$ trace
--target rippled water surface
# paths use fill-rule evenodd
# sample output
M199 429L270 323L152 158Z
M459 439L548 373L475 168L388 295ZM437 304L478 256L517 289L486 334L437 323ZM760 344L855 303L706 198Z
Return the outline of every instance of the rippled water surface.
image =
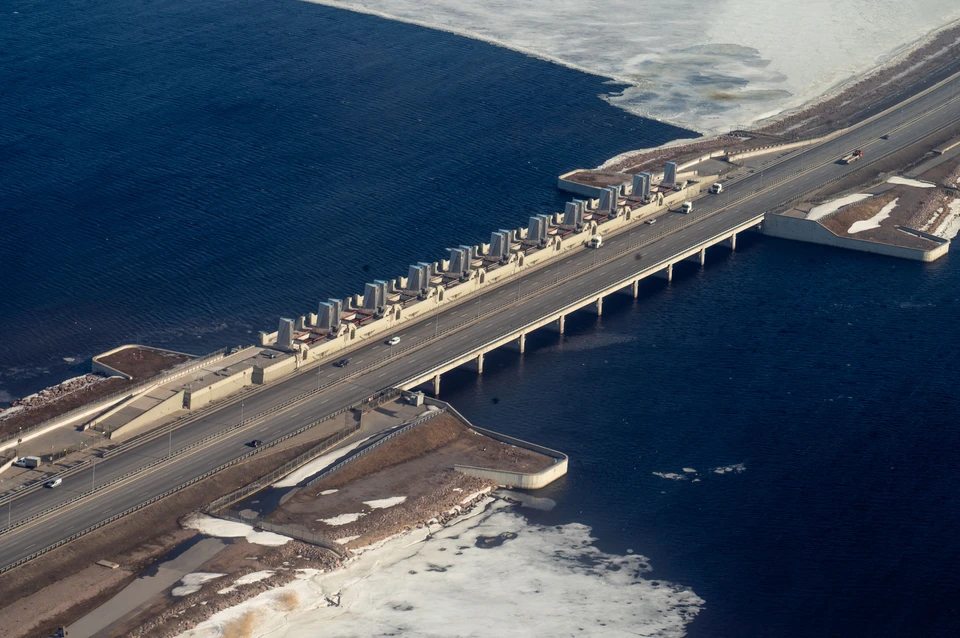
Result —
M131 340L196 352L253 340L255 331L273 328L278 315L308 312L318 299L358 291L369 278L401 275L410 261L441 257L445 246L484 240L491 229L559 208L556 174L684 135L683 131L626 115L595 97L609 89L600 79L455 36L298 2L201 1L103 2L22 3L5 20L0 69L0 207L6 230L0 234L0 394L17 396L72 373L64 357L83 358ZM584 314L569 319L565 338L541 330L530 338L526 355L503 351L487 357L483 378L461 370L445 376L443 395L476 423L563 450L571 455L570 474L542 494L559 502L554 512L528 514L537 525L585 523L604 552L647 556L655 577L692 590L706 602L689 636L891 636L960 634L956 478L960 452L956 382L960 262L953 256L928 266L758 238L743 240L736 255L717 247L706 268L678 267L673 284L651 283L638 301L608 299L601 319Z

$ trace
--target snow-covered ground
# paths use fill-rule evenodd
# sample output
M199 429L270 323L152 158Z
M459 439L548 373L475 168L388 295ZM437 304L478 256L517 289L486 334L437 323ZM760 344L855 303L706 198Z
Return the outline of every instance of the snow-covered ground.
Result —
M940 237L947 239L954 239L960 231L960 199L953 199L948 206L948 212L945 220L939 226L935 234Z
M626 110L704 132L722 132L807 103L865 71L896 57L931 31L960 18L960 5L954 0L912 0L907 11L899 0L812 0L790 3L761 0L675 0L667 5L657 0L472 0L306 0L311 2L387 17L487 41L628 84L628 89L601 96Z
M849 204L856 203L872 196L868 194L858 193L839 198L814 207L806 214L806 219L814 220L818 220Z
M367 514L360 512L362 513L345 513L331 518L323 519L317 519L318 522L322 522L331 526L339 526L355 522Z
M380 509L392 507L405 502L407 498L406 496L399 496L395 497L367 501L363 503L373 509Z
M937 184L898 176L895 176L888 179L887 183L910 186L920 188L935 188Z
M293 487L305 479L315 474L319 473L328 467L333 465L342 458L351 452L371 437L367 437L364 439L356 442L328 453L317 458L292 472L272 485L277 488ZM324 494L332 493L337 490L332 491L325 491Z
M680 637L705 602L689 589L660 580L646 579L650 568L643 556L607 554L594 547L589 527L578 524L542 526L529 523L496 500L445 528L420 529L388 540L355 557L345 568L328 573L305 572L296 580L222 611L181 636L185 638L219 638L226 624L242 617L253 618L250 638L297 638L387 635L484 637L491 636L643 636ZM478 548L479 537L500 537L504 542ZM284 600L295 598L286 592L294 592L298 605L290 612L284 607ZM496 587L482 586L495 581Z
M898 197L881 208L877 214L866 220L858 221L852 224L848 230L848 234L855 234L870 229L879 228L882 221L888 218L897 205L899 199Z
M256 531L252 526L242 523L220 519L202 514L198 514L191 517L184 522L183 527L190 529L195 529L206 535L223 538L244 538L251 543L269 546L276 546L283 545L290 541L289 537L284 536L270 532Z
M226 574L220 573L198 572L194 572L185 575L181 580L181 584L171 590L171 595L177 597L183 597L199 591L204 584L213 580L223 577Z

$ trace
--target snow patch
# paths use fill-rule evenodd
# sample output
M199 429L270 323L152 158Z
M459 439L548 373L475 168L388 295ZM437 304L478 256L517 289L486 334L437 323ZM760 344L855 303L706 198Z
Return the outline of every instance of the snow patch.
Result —
M882 221L888 218L898 203L899 198L896 198L881 208L880 211L869 219L855 222L848 230L848 234L855 234L863 231L880 227Z
M291 538L270 532L257 531L247 524L233 521L229 521L200 514L191 517L184 522L183 526L188 529L195 529L206 535L224 538L244 538L249 542L256 544L268 546L279 546L288 543Z
M948 206L949 211L946 217L940 224L935 234L940 237L947 239L954 239L960 231L960 197L952 200Z
M296 487L300 482L314 475L319 473L328 467L333 465L370 438L369 437L323 455L306 464L300 468L292 472L285 477L273 484L275 488Z
M317 519L318 523L319 521L331 526L338 526L351 523L366 515L365 513L347 513L326 519Z
M253 572L240 577L234 581L234 585L243 585L250 584L264 580L274 575L276 571L268 570L263 570L261 571Z
M887 183L910 186L920 188L935 188L937 184L898 176L895 176L888 179Z
M339 544L344 545L356 539L360 538L360 535L352 535L354 536L349 536L334 540Z
M336 489L327 489L329 490L324 490L320 492L320 495L330 495L338 492L340 490Z
M373 509L382 509L392 507L401 504L407 500L407 496L396 496L398 497L393 497L368 501L363 503Z
M179 581L183 584L172 589L170 594L176 597L183 597L194 593L200 590L204 584L224 576L226 574L220 573L195 572L186 575Z
M868 194L858 193L839 198L819 205L812 208L806 216L806 219L813 220L818 220L838 210L844 206L861 201L872 196Z

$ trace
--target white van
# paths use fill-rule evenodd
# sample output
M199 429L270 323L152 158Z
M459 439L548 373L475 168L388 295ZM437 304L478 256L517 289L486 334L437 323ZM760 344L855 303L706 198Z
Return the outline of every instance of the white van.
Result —
M55 488L61 485L63 481L61 480L63 479L58 477L46 483L46 487L49 488Z
M693 208L693 206L692 202L687 201L682 204L680 211L681 213L688 214L692 212Z
M715 194L719 194L723 191L723 186L720 182L716 182L710 186L710 193Z
M603 242L602 236L598 234L592 237L589 241L588 245L590 248L597 249L601 247Z
M399 336L393 336L387 341L387 345L393 346L399 344L401 340Z

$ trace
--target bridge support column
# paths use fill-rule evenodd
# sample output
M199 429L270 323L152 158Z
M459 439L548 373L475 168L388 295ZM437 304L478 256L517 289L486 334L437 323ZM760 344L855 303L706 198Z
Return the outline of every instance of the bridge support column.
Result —
M639 296L639 285L640 281L639 280L635 280L632 284L632 294L634 299L637 299Z
M476 363L477 374L482 374L483 371L484 355L485 354L481 353L477 356Z
M695 254L687 257L685 261L691 261L689 262L699 263L701 268L705 266L706 248L703 248Z
M559 334L564 334L565 328L565 315L561 315L558 319L558 330Z
M736 251L736 245L737 233L733 233L727 240L723 240L725 244L729 245L731 251Z
M673 264L668 264L665 269L656 273L657 277L664 279L668 282L672 282L673 268Z
M594 304L595 310L597 316L602 316L603 297L598 297Z
M436 374L433 379L433 393L435 397L439 396L440 384L441 374Z
M519 337L518 342L518 348L520 353L523 354L525 351L525 334L521 334Z

